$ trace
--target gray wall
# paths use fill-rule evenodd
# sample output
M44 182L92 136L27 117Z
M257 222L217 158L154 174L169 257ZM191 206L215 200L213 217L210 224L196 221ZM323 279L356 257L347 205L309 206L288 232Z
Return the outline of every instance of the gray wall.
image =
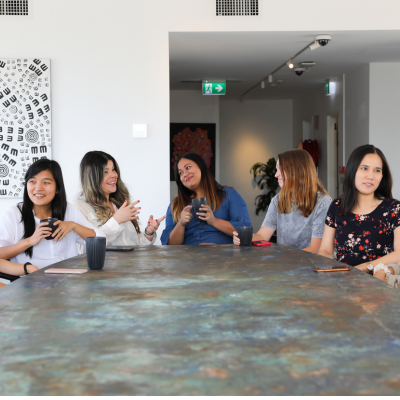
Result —
M393 175L394 181L393 194L394 198L400 199L400 159L399 155L400 149L400 120L399 116L400 100L400 82L399 78L400 68L400 63L370 63L370 116L369 129L370 143L381 149L385 155L389 163Z
M367 64L346 74L345 101L346 110L345 123L346 127L345 140L345 160L347 161L352 151L360 145L369 143L369 124L370 74L370 65Z
M276 159L278 154L292 148L292 118L293 112L291 100L246 100L242 103L238 100L222 100L220 104L220 147L221 183L235 188L244 199L247 205L253 227L257 232L266 214L261 213L256 217L254 201L257 195L263 193L254 184L250 170L251 166L257 162L265 162L272 157Z

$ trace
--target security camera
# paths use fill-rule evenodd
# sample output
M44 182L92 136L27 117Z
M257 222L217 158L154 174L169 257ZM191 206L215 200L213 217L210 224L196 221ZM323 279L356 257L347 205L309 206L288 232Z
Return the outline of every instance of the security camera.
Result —
M305 70L305 68L299 67L295 68L294 70L296 74L296 75L301 76Z
M320 46L326 46L329 42L331 39L331 35L325 34L321 34L323 35L317 35L316 38L316 43L317 41Z

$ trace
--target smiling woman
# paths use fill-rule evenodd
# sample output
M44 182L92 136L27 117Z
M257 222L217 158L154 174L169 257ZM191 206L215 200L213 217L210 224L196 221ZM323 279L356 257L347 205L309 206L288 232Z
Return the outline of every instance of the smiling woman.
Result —
M25 175L25 186L23 198L23 202L7 210L0 223L0 260L0 272L12 275L23 275L57 262L78 255L76 243L84 245L87 237L94 236L104 236L101 232L95 229L88 223L79 210L67 202L61 169L56 161L41 159L31 165ZM55 232L50 228L48 222L40 222L48 218L55 218Z
M392 198L392 178L389 166L383 153L372 145L364 145L355 149L350 156L346 169L342 196L334 201L329 208L325 223L325 228L319 254L331 258L334 254L337 260L356 267L362 271L372 273L379 264L388 264L400 262L400 232L397 228L400 224L400 202ZM387 280L388 276L381 276L381 269L377 269L377 277Z
M82 189L81 195L73 203L84 215L92 225L99 228L107 237L108 245L119 246L146 245L154 244L158 227L165 217L154 219L151 214L143 233L141 232L138 220L141 209L138 205L139 199L131 203L129 191L123 182L118 164L112 156L102 151L92 151L85 154L80 165L80 177ZM80 252L84 252L85 248L80 248Z
M179 158L175 165L175 179L178 189L178 194L170 204L167 211L166 227L161 238L162 244L176 245L185 244L226 244L231 243L233 233L238 226L251 226L250 220L245 202L237 192L232 188L220 185L211 174L203 158L194 153L186 153ZM201 206L198 213L194 212L192 200L206 198L206 200Z

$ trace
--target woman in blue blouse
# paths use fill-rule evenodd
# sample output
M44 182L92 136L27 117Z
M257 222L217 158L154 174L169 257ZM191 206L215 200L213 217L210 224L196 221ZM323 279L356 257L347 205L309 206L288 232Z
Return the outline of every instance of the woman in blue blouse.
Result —
M178 194L173 200L167 209L166 227L161 237L162 244L177 245L183 244L188 245L211 244L231 244L233 233L238 226L251 226L246 204L239 194L233 188L221 186L214 178L210 172L204 160L198 155L194 153L186 153L178 159L175 165L175 178L178 189ZM200 207L202 212L198 214L196 219L191 203L193 199L207 197L207 204Z

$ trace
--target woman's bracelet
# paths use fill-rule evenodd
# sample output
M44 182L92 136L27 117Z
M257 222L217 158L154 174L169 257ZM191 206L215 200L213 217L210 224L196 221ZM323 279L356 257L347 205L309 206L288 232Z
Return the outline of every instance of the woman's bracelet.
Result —
M392 274L388 267L382 263L381 263L374 267L374 276L378 271L383 270L385 273L385 279L388 280L389 276Z
M29 262L26 262L24 265L24 269L25 275L28 275L29 273L27 270L27 265L33 265Z
M147 232L147 228L146 226L144 233L147 237L154 237L155 233L154 231L152 234L148 234Z

